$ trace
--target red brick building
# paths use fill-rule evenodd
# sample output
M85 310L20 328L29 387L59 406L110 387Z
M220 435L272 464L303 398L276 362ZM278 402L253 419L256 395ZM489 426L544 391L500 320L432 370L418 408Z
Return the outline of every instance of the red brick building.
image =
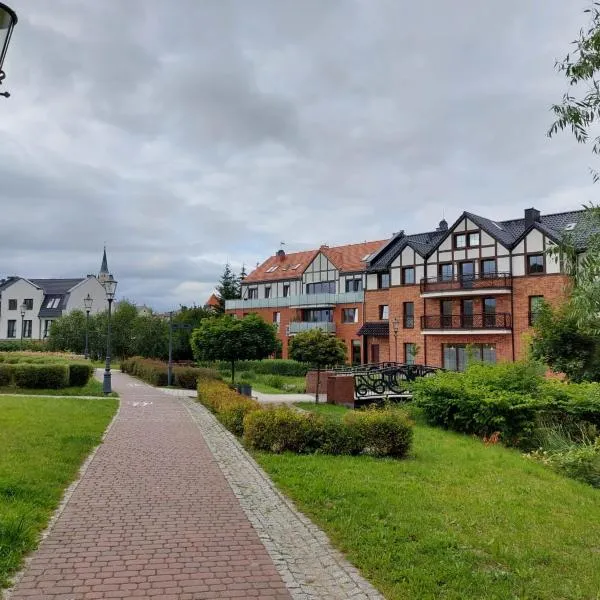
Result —
M345 340L348 350L348 360L354 363L414 362L451 369L463 369L469 352L486 361L516 360L524 356L532 323L542 299L555 305L564 299L570 281L562 272L560 263L545 252L568 232L583 252L588 231L583 210L543 216L534 209L526 209L523 218L499 222L467 212L463 213L451 227L443 220L434 231L417 234L398 233L386 242L374 242L288 254L281 251L254 270L243 283L243 300L226 302L227 311L239 315L254 312L278 324L285 358L289 337L308 328L319 327Z
M256 313L266 321L276 323L278 328L278 336L282 343L282 357L287 359L289 339L297 333L316 328L329 332L344 340L348 350L348 360L359 365L362 361L362 342L358 332L364 320L364 303L367 259L386 242L377 241L334 247L323 246L318 249L288 254L280 250L249 274L242 283L242 299L226 301L226 312L242 317L250 313Z

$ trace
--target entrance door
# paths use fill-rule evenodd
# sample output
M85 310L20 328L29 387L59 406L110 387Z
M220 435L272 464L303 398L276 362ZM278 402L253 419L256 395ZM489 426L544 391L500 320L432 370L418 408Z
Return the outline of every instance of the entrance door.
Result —
M473 327L474 300L470 299L462 299L461 310L462 322L461 324L462 328L469 329Z
M352 365L360 365L362 361L361 360L361 340L352 340L352 351L351 355L352 359Z
M453 322L452 324L453 300L441 300L440 306L441 318L441 324L440 322L442 328L452 328Z
M473 281L475 276L474 265L473 261L466 262L460 263L459 267L459 271L461 283L461 286L467 288L473 288Z
M379 363L379 344L373 344L371 347L371 363Z

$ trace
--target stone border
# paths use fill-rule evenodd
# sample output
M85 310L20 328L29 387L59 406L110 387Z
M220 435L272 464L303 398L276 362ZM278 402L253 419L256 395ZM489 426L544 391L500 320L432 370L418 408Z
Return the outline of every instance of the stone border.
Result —
M79 484L85 475L94 458L118 419L121 409L121 401L119 397L110 397L110 399L117 400L118 404L116 412L111 421L105 430L98 445L94 447L79 469L76 478L65 490L58 506L55 510L50 518L46 527L39 535L37 545L24 560L22 568L10 578L11 586L3 590L0 588L0 599L5 600L10 600L11 597L17 585L27 569L38 546L51 532L54 526L62 514ZM64 398L83 399L92 399L96 400L105 398L93 397L86 397L68 396ZM45 397L56 398L56 396L42 396Z
M231 433L227 431L204 406L188 398L181 398L182 402L197 425L234 493L267 550L294 600L384 600L383 596L336 550L332 547L325 533L295 508L292 502L280 493L265 473Z

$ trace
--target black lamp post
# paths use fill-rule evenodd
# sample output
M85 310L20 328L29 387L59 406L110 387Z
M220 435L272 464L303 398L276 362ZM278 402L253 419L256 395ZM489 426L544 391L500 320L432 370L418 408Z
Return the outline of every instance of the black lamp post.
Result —
M24 301L20 306L21 324L20 346L21 351L23 346L24 322L24 317L26 313L27 309L27 306Z
M111 326L111 308L115 295L117 283L111 273L106 280L102 284L105 290L106 296L108 303L107 341L106 358L105 369L103 381L103 393L107 395L111 393L111 381L110 360Z
M173 339L173 331L178 330L191 330L193 326L186 324L179 324L173 323L173 311L170 311L169 316L169 337L168 360L168 381L167 381L169 388L172 384L173 377L173 363L172 359Z
M18 20L16 13L4 3L0 2L0 86L5 78L5 74L2 68L10 41L13 29ZM9 92L0 93L0 96L7 98L10 96Z
M395 345L395 361L397 364L398 360L398 355L397 338L399 327L399 321L397 317L393 319L392 323L394 335Z
M89 316L93 303L93 299L89 293L84 299L84 305L86 312L86 320L85 341L85 359L89 359Z

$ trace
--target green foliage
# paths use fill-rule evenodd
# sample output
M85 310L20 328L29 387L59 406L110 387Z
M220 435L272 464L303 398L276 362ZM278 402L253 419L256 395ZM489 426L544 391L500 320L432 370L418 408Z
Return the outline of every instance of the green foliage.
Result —
M139 378L153 386L163 387L168 385L168 363L162 361L140 357L132 357L121 362L121 370L124 372ZM187 389L196 389L199 378L206 379L221 379L220 373L213 369L174 365L173 370L173 379L172 384L176 387Z
M23 340L23 342L19 341L0 341L0 352L18 352L22 351L37 352L44 352L49 349L46 341L38 340Z
M271 374L285 376L289 376L304 377L311 367L309 364L299 362L294 360L274 359L268 359L264 360L248 360L236 362L236 370L241 372L252 371L257 374ZM216 361L203 363L207 366L216 368L221 371L228 371L230 368L230 363L223 361Z
M14 385L20 388L43 389L43 388L58 389L69 386L69 369L68 365L62 364L47 364L43 365L25 364L18 364L14 366Z
M0 363L0 386L4 387L12 384L14 380L14 367L12 364L8 364Z
M198 329L193 332L191 342L195 358L202 361L228 361L232 366L232 383L234 379L234 365L237 360L260 360L272 354L276 347L276 331L273 325L267 323L256 315L249 315L242 319L236 319L229 315L224 315L217 318L204 320Z
M545 380L541 374L538 366L525 363L502 363L497 365L478 364L469 366L464 373L440 372L415 382L414 386L415 402L422 410L429 423L456 431L489 437L498 432L503 443L530 449L535 446L535 435L538 419L542 416L573 419L579 422L600 422L600 393L597 384L567 384Z
M317 368L321 368L338 365L344 363L346 359L347 350L343 341L336 337L326 333L319 329L312 329L298 334L291 338L289 345L289 354L292 359L302 363L307 363Z
M198 328L204 319L213 318L213 313L209 310L194 305L190 307L181 305L179 310L173 316L173 324L175 327L172 337L173 345L172 356L174 361L189 361L193 360L193 354L191 346L191 337L193 329Z
M600 381L600 338L583 330L578 324L576 315L572 313L567 305L555 310L546 304L542 307L534 326L534 335L531 345L532 356L548 365L553 371L564 374L573 382L589 381Z
M244 442L253 449L279 453L289 451L298 453L357 454L363 453L375 456L388 456L400 458L408 453L412 440L412 425L403 412L390 408L348 412L342 420L327 418L319 414L298 412L287 407L275 407L250 413L244 420Z
M86 363L71 363L69 366L69 386L85 386L92 377L94 370L93 365Z
M280 390L284 389L285 381L282 376L278 375L267 375L264 380L267 385L276 389Z
M219 305L218 312L222 314L225 309L225 300L241 299L240 277L235 276L228 263L225 266L223 273L216 288L216 295L219 301Z

